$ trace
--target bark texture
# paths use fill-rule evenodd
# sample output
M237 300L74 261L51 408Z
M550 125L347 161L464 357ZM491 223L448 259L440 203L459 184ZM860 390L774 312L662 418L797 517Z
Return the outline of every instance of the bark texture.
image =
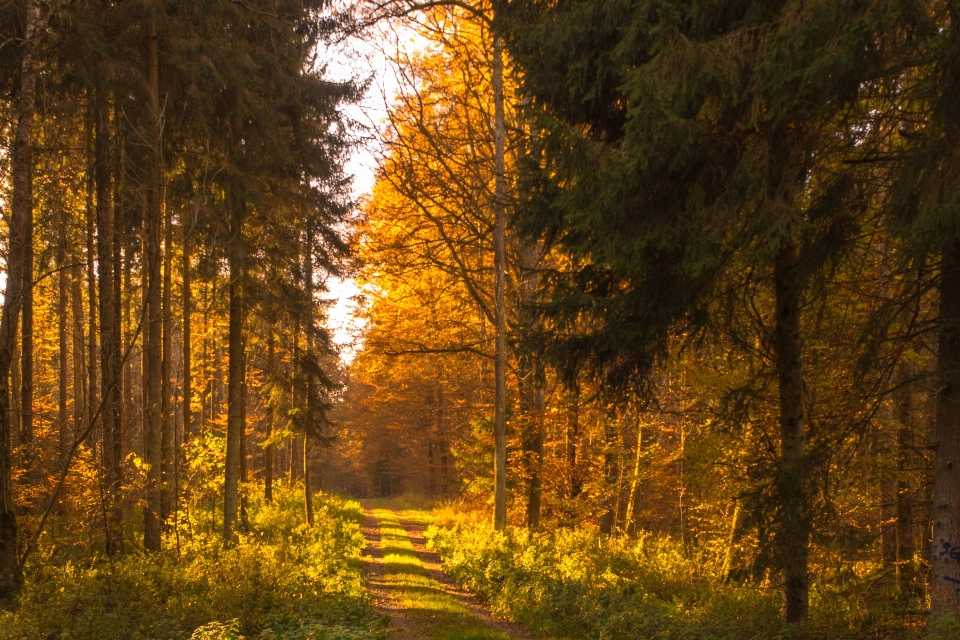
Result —
M931 579L930 587L932 614L960 612L960 241L953 241L942 250L940 298L940 330L938 350L938 375L939 379L934 444L935 453L934 460L932 519Z
M495 189L493 204L495 221L493 242L494 254L495 298L495 368L494 427L495 453L494 468L494 525L499 531L506 526L506 474L507 470L506 441L506 339L505 294L506 259L505 234L505 209L507 197L505 170L505 123L503 85L503 42L500 34L494 34L492 79L494 98L494 125Z
M789 243L779 251L775 263L776 323L774 333L774 342L779 388L781 453L778 487L780 501L779 532L779 558L783 573L783 614L787 623L799 622L807 617L809 585L808 566L809 527L807 512L805 461L806 432L803 398L800 321L801 280L797 270L798 255L796 247Z
M21 86L17 127L13 150L12 167L13 192L7 248L7 276L0 322L0 432L0 601L10 600L18 593L23 581L18 555L18 527L12 489L11 428L9 407L10 391L7 381L11 366L24 287L24 263L27 235L26 224L31 214L33 203L32 137L34 123L36 74L35 61L39 8L37 0L28 0L21 67Z
M245 203L234 193L232 205L232 235L234 239L229 251L229 327L228 350L228 386L227 397L228 405L224 500L224 539L230 543L234 540L239 508L239 490L241 443L243 435L242 412L241 404L243 400L243 363L244 279L240 231Z
M156 21L152 17L147 20L147 44L148 82L150 93L150 141L153 146L148 178L148 200L143 227L144 239L146 330L144 336L144 369L143 374L145 453L149 467L146 486L146 504L144 510L144 547L152 551L159 551L161 544L161 521L162 415L161 381L162 357L162 332L160 230L162 215L162 170L160 154L161 134L161 116L159 102L158 58Z
M114 264L115 248L114 210L111 165L111 145L109 100L104 90L98 88L95 100L96 135L95 148L95 169L97 225L97 248L100 330L100 375L103 403L100 414L103 449L106 519L106 550L110 556L122 551L122 515L120 507L122 447L120 418L121 404L119 363L121 358L119 326L116 321L118 308L117 287L114 281L117 271Z

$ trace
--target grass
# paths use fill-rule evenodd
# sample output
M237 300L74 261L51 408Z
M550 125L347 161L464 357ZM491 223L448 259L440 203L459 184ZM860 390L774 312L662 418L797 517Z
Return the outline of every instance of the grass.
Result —
M420 560L407 533L401 524L401 518L423 524L431 522L429 514L420 510L408 509L398 513L381 506L386 503L378 503L372 512L379 522L381 535L381 546L385 568L385 583L398 604L423 636L431 640L509 640L509 636L488 628L434 578Z
M461 518L449 527L428 529L427 536L443 560L444 568L460 583L489 602L494 613L514 620L534 633L578 640L623 638L669 640L775 640L816 638L845 639L878 638L919 639L924 629L897 623L894 601L872 592L870 600L856 592L845 593L839 586L815 584L811 591L812 619L798 627L786 627L780 618L779 592L758 585L725 581L719 564L665 536L644 535L637 539L612 539L589 530L561 529L532 535L514 527L498 533L485 520ZM930 639L960 638L960 625L946 617L933 626Z
M376 640L383 637L382 625L376 620L362 578L359 559L364 547L359 504L333 497L316 498L314 527L302 523L303 488L278 487L271 506L252 498L248 509L250 526L235 545L224 546L218 534L199 519L184 524L179 555L173 539L165 539L165 551L155 554L132 551L114 558L97 557L58 561L56 556L38 554L39 561L27 568L28 580L15 612L0 612L0 640L41 639L76 640L102 640L122 638L137 640L308 640Z

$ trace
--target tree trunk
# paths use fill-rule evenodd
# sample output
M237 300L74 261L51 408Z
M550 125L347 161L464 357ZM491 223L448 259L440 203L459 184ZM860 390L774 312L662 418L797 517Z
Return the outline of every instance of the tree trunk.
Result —
M191 318L192 306L190 248L190 230L185 220L182 220L182 311L183 315L182 336L183 396L183 439L184 443L188 442L191 436L192 426L192 375L191 371L192 361L192 343Z
M97 292L97 279L95 259L96 251L96 217L97 213L94 203L96 155L95 149L96 109L92 104L89 124L88 150L87 214L86 223L86 252L88 313L87 332L87 388L84 421L86 425L92 425L99 402L98 392L97 331L98 301Z
M144 547L152 551L159 551L161 546L162 502L161 474L162 464L162 400L161 396L162 374L162 329L160 247L160 228L162 216L162 170L160 158L161 131L160 120L156 20L151 16L147 21L147 42L148 86L150 93L149 116L151 149L147 188L148 201L143 226L144 239L146 331L144 338L144 369L143 373L144 405L144 423L146 458L149 467L146 486L146 504L144 510Z
M495 218L493 244L494 252L495 296L495 372L494 427L495 452L494 471L495 498L494 503L494 527L501 531L506 525L506 474L507 470L506 441L506 331L505 286L506 264L505 229L505 210L507 198L505 170L505 123L503 85L503 45L501 36L495 32L493 43L493 63L492 76L494 107L495 186L493 205Z
M789 244L780 250L775 262L776 324L774 334L775 350L779 387L781 454L778 488L780 501L779 544L780 563L783 570L783 611L785 620L790 624L807 618L809 584L808 567L809 523L806 504L805 427L801 350L800 314L801 281L797 270L798 254L794 244Z
M25 445L25 463L29 466L34 454L32 447L33 435L33 400L34 336L34 228L32 206L27 210L24 225L24 279L21 314L22 313L20 333L21 338L20 355L20 410L19 414L20 428L19 436L21 445Z
M267 403L264 413L264 429L265 439L268 443L264 451L264 501L268 504L272 503L273 497L273 482L276 448L272 441L272 431L274 419L274 410L272 401ZM268 344L267 381L273 384L276 373L275 336L272 322L269 329Z
M174 492L173 472L174 454L174 430L171 412L171 399L172 321L171 297L172 283L172 228L170 211L168 206L163 217L164 232L163 261L162 316L161 397L161 521L166 523L177 498Z
M229 271L230 275L229 292L228 385L228 402L224 499L224 525L223 534L225 541L230 542L234 540L238 514L241 442L243 431L241 407L242 398L243 368L244 274L240 233L245 204L237 193L231 193L231 236L233 240L229 250Z
M618 468L617 461L617 441L616 416L613 410L606 410L603 415L604 435L604 495L604 511L599 518L599 526L600 532L609 535L614 534L616 521L615 505L616 499L616 484Z
M84 325L82 290L83 269L79 266L72 270L71 277L71 300L73 315L73 403L74 429L75 433L83 427L86 414L86 390L87 386L86 375L87 370L86 363ZM75 263L80 263L79 257L74 253L73 258Z
M939 378L934 446L935 451L933 480L931 572L931 613L960 613L960 241L955 241L943 248L941 268L940 301L940 330L938 352L938 374Z
M58 324L58 435L57 470L61 473L65 465L68 443L69 420L68 401L68 378L69 368L68 363L69 341L68 322L69 292L68 281L66 224L65 213L61 203L58 207L58 234L56 263L58 283L58 298L57 302Z
M7 382L12 362L13 347L16 341L17 327L24 287L24 269L27 233L27 221L32 215L32 138L35 109L35 84L36 80L35 59L39 8L37 0L29 0L26 4L26 19L21 67L21 81L19 111L12 161L13 194L7 248L7 276L0 322L0 405L0 460L0 601L10 601L19 591L22 584L22 574L18 556L18 528L13 497L10 440L9 402L10 392Z
M624 520L624 529L629 534L634 534L636 530L634 519L635 505L639 486L642 456L643 434L641 421L637 419L637 439L635 453L634 465L626 508L626 512Z
M304 289L307 301L307 310L305 340L306 357L311 360L315 357L314 344L314 321L313 258L312 253L314 237L312 227L308 225L305 238L306 242L304 278ZM314 521L310 467L310 424L303 433L303 470L305 497L305 517L308 525L313 525ZM315 393L313 376L312 372L307 371L305 394L305 400L309 421L314 419L314 412L317 408L313 406Z
M246 488L248 481L248 447L246 425L247 394L246 371L246 341L244 340L241 381L240 420L241 428L239 466L239 520L244 531L249 530L249 523L247 511Z
M127 451L137 451L135 437L139 432L139 428L135 419L135 412L133 394L133 362L125 357L130 354L133 340L131 321L131 299L133 295L131 290L132 250L129 236L127 236L123 253L121 290L127 294L122 296L122 325L123 352L125 359L121 360L122 374L122 409L121 413L126 441Z
M95 178L97 202L97 252L100 326L100 368L103 405L100 415L104 464L106 547L107 555L114 555L122 550L122 513L120 507L122 444L120 436L120 383L118 370L120 343L119 328L115 322L117 309L114 256L114 215L111 161L111 145L109 101L104 89L98 86L95 98Z
M735 501L733 511L724 562L721 571L724 577L724 582L729 581L733 574L733 570L736 552L736 535L739 524L741 512L740 501Z
M579 389L575 389L571 395L567 418L566 433L565 437L566 441L566 465L568 477L568 498L573 499L578 497L582 491L582 480L579 475L578 464L578 457L580 402Z
M305 432L303 435L303 466L305 499L305 517L308 525L314 525L314 515L312 499L312 491L309 460L310 453L309 440L309 434Z

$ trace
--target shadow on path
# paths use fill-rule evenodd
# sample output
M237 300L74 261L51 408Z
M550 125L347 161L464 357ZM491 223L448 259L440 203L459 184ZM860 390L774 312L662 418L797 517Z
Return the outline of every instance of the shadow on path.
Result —
M442 569L438 555L426 548L423 525L405 513L386 508L376 508L368 502L363 502L365 517L363 529L367 547L364 569L369 587L374 596L378 614L389 620L388 640L526 640L534 638L513 623L493 618L488 609L455 583Z

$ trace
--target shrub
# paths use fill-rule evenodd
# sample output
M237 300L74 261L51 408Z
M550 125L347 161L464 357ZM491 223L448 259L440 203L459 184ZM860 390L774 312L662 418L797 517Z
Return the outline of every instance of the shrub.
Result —
M225 546L214 532L195 527L192 535L180 534L179 556L174 537L167 537L162 554L131 553L112 559L99 557L83 565L73 563L32 565L16 613L0 613L0 639L45 638L64 640L202 638L330 638L358 640L379 637L380 630L371 611L358 564L364 542L359 530L359 505L334 498L317 499L314 526L302 524L302 491L280 488L273 506L252 501L248 509L250 527L235 545Z
M485 523L467 521L449 528L432 527L426 535L441 557L446 569L462 584L490 602L494 613L513 619L534 632L557 638L724 640L885 637L882 624L862 611L863 600L818 587L811 592L811 600L820 610L801 628L786 628L780 618L780 596L777 590L725 581L714 557L688 550L671 538L646 534L636 539L612 539L592 531L564 529L533 535L515 528L498 533Z

